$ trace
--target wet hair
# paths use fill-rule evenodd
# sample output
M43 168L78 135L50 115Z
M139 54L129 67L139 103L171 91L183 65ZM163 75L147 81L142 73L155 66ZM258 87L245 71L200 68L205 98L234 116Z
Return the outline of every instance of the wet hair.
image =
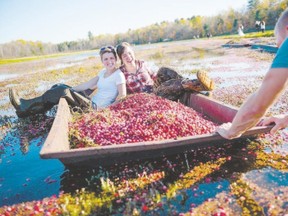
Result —
M121 61L121 64L123 64L122 56L125 50L125 49L130 48L132 49L131 45L127 42L122 42L121 44L117 45L116 50L118 56Z
M117 57L115 49L113 46L105 46L101 48L100 47L100 51L99 53L102 61L102 59L103 55L106 53L112 53L117 61Z
M286 28L287 25L288 27L288 9L284 10L286 11L283 11L280 17L277 22L275 27L275 31L279 34L279 33L282 34Z

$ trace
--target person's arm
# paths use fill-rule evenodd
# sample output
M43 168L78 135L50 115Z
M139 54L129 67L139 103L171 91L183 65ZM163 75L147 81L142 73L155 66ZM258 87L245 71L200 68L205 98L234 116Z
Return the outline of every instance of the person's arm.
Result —
M88 81L84 83L78 85L74 87L72 87L72 91L73 90L77 92L80 92L88 89L95 90L97 88L97 84L99 79L99 77L97 76Z
M126 83L122 83L122 84L117 85L118 95L116 98L115 102L119 101L125 98L127 93L126 92Z
M160 83L158 79L157 78L157 73L159 73L155 71L148 67L146 63L145 62L145 67L147 71L154 83L153 85L153 89L154 87L155 89L159 87L160 85Z
M119 102L126 97L127 93L126 84L126 80L124 75L121 71L120 69L117 79L117 82L116 82L118 94L116 98L114 103L112 104L115 104Z
M227 139L231 139L239 137L246 131L257 124L261 118L267 110L274 102L280 95L287 85L288 81L288 68L274 68L269 70L264 79L259 89L247 99L247 101L242 105L231 123L227 123L220 126L216 130L221 136Z
M142 66L146 68L145 69L148 73L153 81L155 81L157 78L157 72L153 70L151 70L150 66L149 68L146 62L143 62L144 66Z

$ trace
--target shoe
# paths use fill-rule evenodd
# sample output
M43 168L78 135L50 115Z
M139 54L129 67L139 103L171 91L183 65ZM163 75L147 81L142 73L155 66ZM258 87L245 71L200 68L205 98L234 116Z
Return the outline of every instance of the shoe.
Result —
M18 97L18 96L14 90L15 89L11 89L10 87L9 92L9 98L11 103L16 110L20 110L20 107L21 103Z
M207 73L208 72L202 71L198 71L196 75L199 81L202 85L205 91L209 91L213 90L215 86L214 81L210 78L209 77Z

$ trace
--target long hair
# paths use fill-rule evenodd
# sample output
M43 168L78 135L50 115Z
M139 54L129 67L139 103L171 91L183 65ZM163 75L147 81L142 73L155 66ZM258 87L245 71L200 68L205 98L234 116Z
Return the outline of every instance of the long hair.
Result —
M132 49L131 45L127 42L122 42L121 44L117 45L116 50L118 56L121 62L122 65L123 63L122 56L126 48L128 48L128 47Z

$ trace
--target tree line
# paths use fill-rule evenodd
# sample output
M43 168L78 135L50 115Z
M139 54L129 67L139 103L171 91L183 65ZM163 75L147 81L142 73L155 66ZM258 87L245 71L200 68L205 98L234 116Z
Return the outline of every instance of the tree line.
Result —
M76 41L67 41L59 44L45 43L39 41L35 42L31 41L26 41L21 39L0 45L0 58L7 58L31 56L85 50L97 49L105 45L110 44L114 45L124 41L126 41L132 44L141 44L181 40L205 37L208 34L215 36L235 34L240 24L244 26L244 32L255 31L255 20L264 20L268 28L273 29L280 14L288 7L288 0L248 0L247 5L244 9L236 10L231 8L214 16L193 16L189 18L184 18L176 19L173 21L164 21L160 23L156 23L145 27L133 30L129 29L126 33L110 34L103 34L95 36L89 30L87 39L84 39Z

